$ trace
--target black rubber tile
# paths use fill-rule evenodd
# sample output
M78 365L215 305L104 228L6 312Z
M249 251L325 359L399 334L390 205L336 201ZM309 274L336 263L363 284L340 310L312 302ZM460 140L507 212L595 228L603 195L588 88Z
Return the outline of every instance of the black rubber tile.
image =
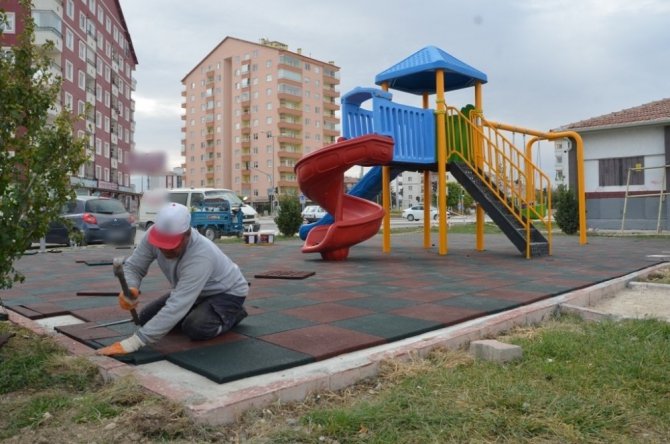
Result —
M308 320L276 312L270 312L254 315L250 315L234 328L233 331L252 337L256 337L309 326L315 324Z
M388 342L402 339L440 328L442 324L438 322L383 313L379 313L366 316L333 322L331 325L385 338Z
M499 311L516 307L521 305L521 302L502 299L498 299L490 297L482 297L474 295L459 295L435 302L435 303L451 307L465 308L484 311L490 313L494 313Z
M180 352L167 355L166 359L170 362L202 375L218 383L222 383L302 365L313 362L314 358L308 355L255 339L248 339L214 346Z
M308 277L313 276L315 272L294 271L278 270L274 270L254 275L255 278L270 279L288 279L297 280L304 279Z

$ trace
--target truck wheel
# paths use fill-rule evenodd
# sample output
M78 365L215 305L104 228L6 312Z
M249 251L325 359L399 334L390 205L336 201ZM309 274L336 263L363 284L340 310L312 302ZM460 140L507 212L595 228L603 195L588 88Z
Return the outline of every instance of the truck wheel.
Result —
M207 227L205 230L204 235L206 238L212 241L216 240L217 236L217 231L215 228L211 227Z

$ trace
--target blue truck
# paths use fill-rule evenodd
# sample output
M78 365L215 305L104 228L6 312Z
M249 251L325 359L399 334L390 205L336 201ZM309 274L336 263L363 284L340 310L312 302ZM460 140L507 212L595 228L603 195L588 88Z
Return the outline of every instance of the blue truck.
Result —
M232 210L229 202L222 198L219 197L215 198L205 198L198 207L192 207L191 218L191 226L199 230L199 232L212 241L222 236L233 236L242 237L244 230L244 226L243 222L244 216L241 210Z

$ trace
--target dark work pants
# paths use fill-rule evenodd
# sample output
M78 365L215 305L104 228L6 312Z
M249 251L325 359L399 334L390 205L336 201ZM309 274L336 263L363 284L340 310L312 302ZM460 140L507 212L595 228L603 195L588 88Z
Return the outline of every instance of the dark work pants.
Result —
M245 298L222 293L206 297L199 298L185 317L181 320L179 324L183 333L193 340L203 340L210 339L231 329L248 315L243 307ZM170 295L169 293L148 304L139 314L140 325L143 325L151 319L162 309Z

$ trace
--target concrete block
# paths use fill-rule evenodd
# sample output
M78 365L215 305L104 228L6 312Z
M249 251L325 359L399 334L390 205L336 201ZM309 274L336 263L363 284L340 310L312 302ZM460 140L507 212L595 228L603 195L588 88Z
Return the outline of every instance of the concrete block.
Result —
M471 342L470 347L470 352L476 357L474 358L501 363L508 362L522 357L522 348L519 346L503 343L496 340L480 340Z

